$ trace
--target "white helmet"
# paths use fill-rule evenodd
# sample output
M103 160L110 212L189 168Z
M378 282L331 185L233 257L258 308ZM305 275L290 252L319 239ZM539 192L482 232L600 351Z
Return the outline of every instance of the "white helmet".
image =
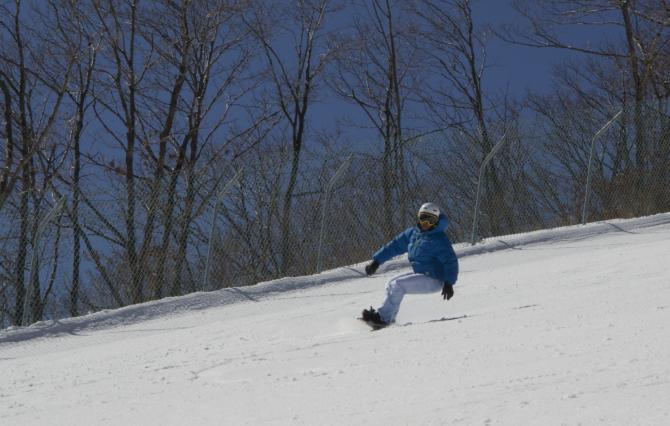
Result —
M432 203L424 203L420 208L417 215L417 222L420 227L425 230L434 228L437 224L439 220L440 212L440 208L436 204Z
M418 215L420 215L423 213L429 214L434 216L439 217L441 210L439 206L434 203L429 202L422 205L418 211Z

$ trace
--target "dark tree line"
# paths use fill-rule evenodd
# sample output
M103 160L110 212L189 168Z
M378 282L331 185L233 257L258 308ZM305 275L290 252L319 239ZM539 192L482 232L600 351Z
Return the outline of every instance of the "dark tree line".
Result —
M490 27L479 2L466 0L271 0L0 0L0 219L0 324L16 325L180 295L199 290L252 284L263 280L315 272L318 252L327 268L363 261L378 244L413 222L414 209L427 199L444 205L451 219L450 235L457 241L469 240L481 163L501 137L504 146L483 171L479 235L486 237L579 222L592 139L599 128L620 110L620 117L595 143L589 212L591 220L650 214L670 210L670 81L670 6L663 0L539 1L517 1L518 26ZM574 53L568 61L555 65L549 88L541 93L513 93L490 86L489 50L494 37L520 49L558 49ZM574 28L592 28L599 38L584 40L570 37Z

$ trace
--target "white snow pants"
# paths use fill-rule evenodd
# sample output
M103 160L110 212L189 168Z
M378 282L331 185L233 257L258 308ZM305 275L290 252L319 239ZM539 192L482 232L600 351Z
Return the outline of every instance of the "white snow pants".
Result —
M403 298L405 294L425 294L438 292L442 289L443 283L436 279L423 274L415 273L411 272L397 276L390 280L386 286L386 298L381 306L378 310L380 316L385 322L390 323L394 322Z

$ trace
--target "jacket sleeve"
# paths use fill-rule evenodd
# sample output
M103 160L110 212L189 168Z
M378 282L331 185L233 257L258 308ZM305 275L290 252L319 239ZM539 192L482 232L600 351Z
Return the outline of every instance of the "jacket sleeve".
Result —
M443 264L443 273L442 280L449 283L453 286L456 282L458 277L459 270L459 266L458 259L452 246L449 240L445 239L444 243L444 247L437 259Z
M395 238L380 249L373 255L373 259L379 263L380 265L393 257L406 253L408 249L410 238L415 229L410 228L398 234Z

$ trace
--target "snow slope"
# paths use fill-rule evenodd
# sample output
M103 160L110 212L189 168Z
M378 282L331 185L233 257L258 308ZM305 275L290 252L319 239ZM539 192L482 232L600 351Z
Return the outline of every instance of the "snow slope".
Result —
M250 287L197 294L0 332L0 425L64 424L163 425L354 424L423 425L462 424L471 425L573 424L670 425L670 213L645 218L604 222L494 239L473 247L459 246L461 273L454 299L445 303L439 295L407 296L395 326L374 333L355 318L362 308L381 303L385 281L408 268L403 258L384 265L373 278L363 277L360 264L314 276L285 279Z

